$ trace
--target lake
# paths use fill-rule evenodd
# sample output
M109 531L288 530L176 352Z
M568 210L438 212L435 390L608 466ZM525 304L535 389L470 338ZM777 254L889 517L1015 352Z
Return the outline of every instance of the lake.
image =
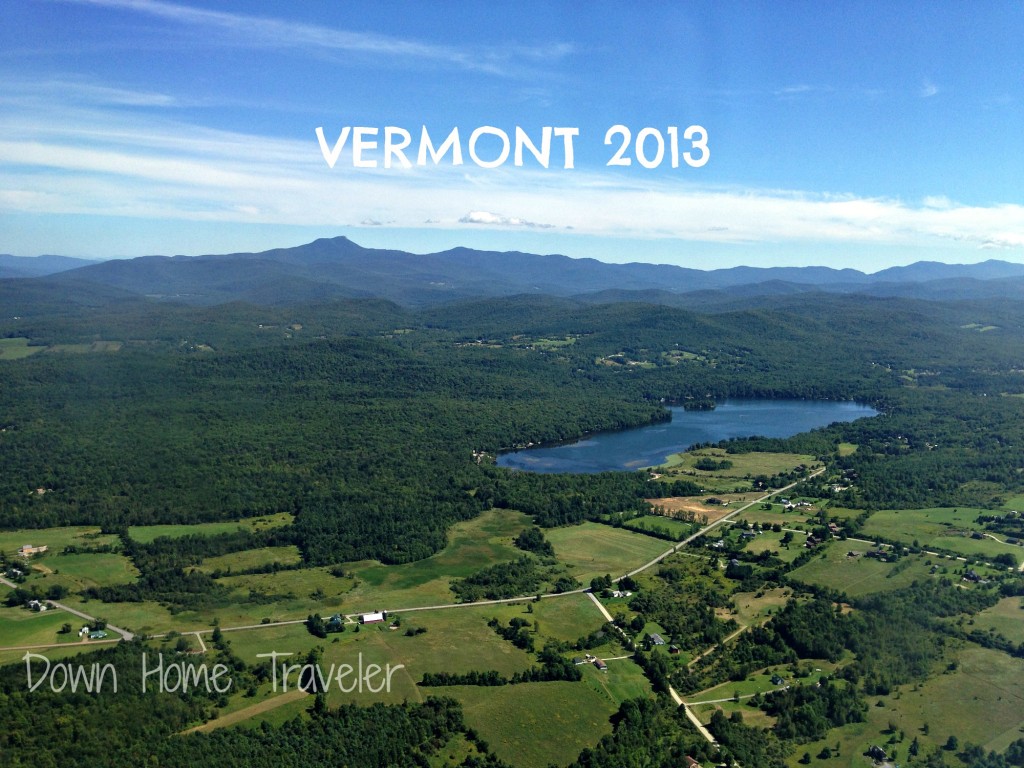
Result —
M701 443L716 443L724 439L749 436L788 437L836 422L846 422L878 414L872 407L846 401L760 400L734 400L721 401L713 411L687 411L681 407L671 407L672 420L634 429L597 433L573 443L531 447L498 455L498 466L542 473L591 473L614 470L633 470L661 464L671 455Z

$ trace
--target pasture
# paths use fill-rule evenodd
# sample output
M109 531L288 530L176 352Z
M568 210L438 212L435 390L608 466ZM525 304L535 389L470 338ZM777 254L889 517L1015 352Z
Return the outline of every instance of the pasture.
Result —
M578 525L545 530L546 536L553 546L558 560L568 566L569 574L586 585L592 578L608 574L615 578L635 569L670 548L671 542L663 541L628 530L590 522Z
M872 744L878 744L890 753L895 747L898 763L903 764L913 737L919 739L923 753L942 746L950 734L956 735L962 745L968 742L981 745L984 749L1001 751L1020 736L1024 721L1024 668L1019 661L997 651L968 645L957 653L957 670L934 676L923 683L903 686L893 695L880 698L870 697L866 721L832 729L825 739L804 745L791 756L789 764L796 768L799 755L805 750L815 756L825 745L833 748L839 743L839 756L826 761L828 765L846 768L863 768L866 759L863 755ZM895 733L889 729L890 724L896 727Z
M48 546L48 552L32 557L32 562L45 562L50 558L60 554L66 546L93 547L119 544L118 536L111 534L101 534L99 526L81 526L77 527L61 527L41 529L24 529L0 531L0 551L11 558L16 557L18 549L26 544L34 546Z
M852 540L844 541L834 540L829 545L819 548L812 560L791 572L790 577L796 580L837 590L851 597L898 589L908 586L916 579L928 578L930 567L926 562L932 559L925 555L908 556L895 563L881 561L866 557L865 553L873 548L871 544ZM851 551L857 556L850 556Z
M45 349L43 346L29 346L29 339L21 337L22 338L6 338L0 339L0 360L11 360L22 359L37 353Z
M991 513L987 510L972 508L928 508L930 509L882 510L872 513L861 532L867 537L878 537L928 549L947 550L961 555L988 558L1007 552L1017 558L1018 564L1024 557L1024 548L1006 543L982 534L980 525L976 523L977 516ZM982 538L973 538L975 531Z
M511 543L516 535L531 524L531 518L520 512L492 509L471 520L456 524L448 531L448 545L441 551L426 559L399 565L385 565L375 561L363 561L345 565L354 575L357 583L347 598L355 610L395 609L456 602L450 587L451 580L466 577L490 565L514 560L524 553Z
M285 512L273 515L207 523L140 526L129 527L129 538L141 543L150 543L157 538L163 536L174 538L190 535L212 536L225 533L233 533L243 529L256 531L289 525L292 521L292 515Z

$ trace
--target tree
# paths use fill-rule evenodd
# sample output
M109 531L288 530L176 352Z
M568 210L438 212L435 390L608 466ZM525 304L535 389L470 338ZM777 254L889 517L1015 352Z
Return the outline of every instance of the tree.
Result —
M959 745L958 738L954 735L950 735L947 740L943 748L947 751L954 752L958 749Z

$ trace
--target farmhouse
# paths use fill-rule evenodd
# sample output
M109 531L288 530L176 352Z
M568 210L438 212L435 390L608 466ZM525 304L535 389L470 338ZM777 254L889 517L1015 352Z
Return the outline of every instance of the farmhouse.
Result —
M608 668L606 663L602 659L597 659L593 662L596 668L601 671L607 671Z
M660 634L656 633L650 633L648 636L648 644L652 646L661 646L666 645L666 642Z
M28 557L46 552L48 548L46 545L34 546L27 544L21 547L18 551L19 556Z
M359 615L359 622L362 624L380 623L386 621L387 613L385 610L380 612L373 612Z

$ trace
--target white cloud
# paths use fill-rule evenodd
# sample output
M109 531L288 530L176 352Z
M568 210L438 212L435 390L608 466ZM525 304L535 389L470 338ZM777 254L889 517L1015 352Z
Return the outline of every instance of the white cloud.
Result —
M459 219L459 223L468 224L478 224L494 226L505 226L550 229L556 226L552 224L546 224L533 222L516 217L510 217L485 211L471 211Z
M929 80L925 80L919 92L919 96L922 98L929 98L934 96L939 93L939 88L934 83Z
M0 114L0 213L79 214L157 219L319 226L359 220L365 226L460 228L557 232L648 241L667 238L700 243L754 243L798 246L840 244L919 247L956 244L963 248L1024 248L1024 206L1011 204L981 206L960 204L939 193L913 203L894 199L796 190L713 186L649 178L614 169L578 167L574 170L501 167L493 170L445 165L396 169L356 169L340 163L333 170L326 167L311 129L308 141L281 139L198 127L146 113L133 113L133 120L74 106L62 108L60 120L46 110Z
M220 33L233 43L253 47L278 49L287 48L304 50L311 54L364 54L392 58L398 57L433 62L505 76L510 75L509 61L541 63L565 57L573 52L573 45L566 43L555 43L533 46L490 47L486 49L472 50L364 32L354 32L327 26L268 17L199 8L161 0L65 0L71 2L128 10L157 17L172 22L199 27Z

